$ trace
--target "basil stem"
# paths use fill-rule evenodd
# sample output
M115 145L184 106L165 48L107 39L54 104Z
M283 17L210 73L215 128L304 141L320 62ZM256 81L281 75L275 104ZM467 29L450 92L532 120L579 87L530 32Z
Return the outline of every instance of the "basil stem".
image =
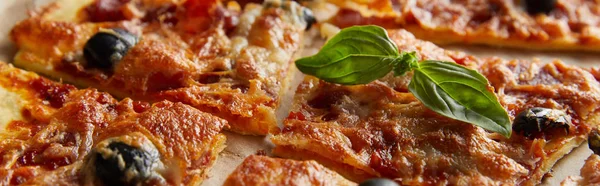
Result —
M511 135L511 123L506 111L499 102L495 94L488 90L489 83L485 77L477 72L452 62L426 60L419 63L415 52L399 52L394 42L389 38L385 29L377 26L355 26L344 29L328 41L316 55L297 60L296 65L300 71L306 74L315 76L327 82L347 85L366 84L376 80L388 74L393 71L395 76L401 76L410 71L414 72L408 90L429 109L441 115L464 122L470 123L488 130L499 133L507 137Z

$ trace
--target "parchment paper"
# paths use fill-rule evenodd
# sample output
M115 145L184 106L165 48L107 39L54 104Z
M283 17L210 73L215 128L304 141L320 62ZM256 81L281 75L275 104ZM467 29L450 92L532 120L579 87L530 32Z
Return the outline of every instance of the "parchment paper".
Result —
M224 132L227 136L227 147L220 155L216 164L211 171L210 176L202 185L210 186L217 185L221 185L227 177L243 160L248 155L255 154L260 150L269 153L272 147L266 138L254 136L244 136L228 132ZM565 52L539 52L523 50L504 49L478 46L442 46L445 48L456 50L460 50L480 57L497 56L507 59L527 59L538 58L544 62L549 62L555 59L560 59L570 64L586 67L595 66L600 66L600 54ZM0 0L0 36L0 61L11 62L16 49L8 38L8 34L15 23L27 17L27 11L46 4L53 0ZM551 186L558 185L566 176L573 175L579 175L579 171L585 160L591 153L586 144L583 144L557 163L550 174L546 176L542 185L547 185ZM296 71L294 80L289 87L287 93L283 96L281 108L278 111L278 118L279 122L286 116L289 109L291 98L296 87L301 80L302 75ZM306 54L314 53L315 51L308 50L303 52Z

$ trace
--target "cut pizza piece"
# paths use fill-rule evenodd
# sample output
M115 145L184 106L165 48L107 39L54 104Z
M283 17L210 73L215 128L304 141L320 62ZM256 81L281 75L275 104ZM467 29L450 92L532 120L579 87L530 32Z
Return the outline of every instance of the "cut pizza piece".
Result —
M309 10L292 1L269 0L260 5L248 3L242 11L236 2L222 3L217 0L189 0L185 1L135 0L128 1L108 0L81 1L76 0L61 0L34 14L29 18L17 24L11 31L11 37L19 49L14 65L85 87L92 87L107 91L116 96L154 102L167 99L176 102L182 102L230 121L231 130L244 134L265 135L271 127L276 126L274 110L279 106L280 96L287 86L290 64L300 50L304 30L315 22Z
M219 152L224 148L225 136L219 132L228 122L187 105L165 101L156 103L152 105L127 99L117 101L108 94L91 89L78 90L73 86L50 81L30 72L26 72L0 62L0 97L3 101L0 105L0 180L0 185L16 185L20 184L35 185L135 185L142 183L151 184L193 185L200 183L207 175L209 169L215 162Z
M478 58L458 52L444 50L431 43L419 40L405 30L392 30L388 32L400 50L407 52L414 51L422 59L452 61L478 71L487 77L500 102L514 120L512 136L508 139L497 133L490 133L479 127L442 116L428 109L407 90L411 75L395 77L391 74L366 85L345 86L328 83L308 75L298 87L292 109L280 132L270 138L276 146L273 151L274 155L298 159L313 159L338 172L352 181L359 182L372 177L387 177L406 185L438 184L463 185L467 184L478 185L536 185L559 159L586 140L591 127L597 125L599 117L600 85L590 72L556 61L546 64L536 61L514 60L510 61L498 58Z
M561 182L561 185L566 186L575 186L579 185L583 186L586 185L600 185L600 156L597 154L600 154L600 133L596 128L590 132L588 139L588 146L594 153L589 156L585 161L584 165L580 170L580 176L570 176Z
M229 176L223 186L250 185L324 185L331 185L348 186L357 184L347 180L335 172L326 168L314 161L301 161L285 159L273 158L257 155L251 155L245 159L243 163L236 168Z
M581 169L580 172L581 176L570 176L568 177L563 181L561 183L562 186L578 186L595 185L599 185L600 183L600 156L596 154L591 154L585 161L584 165Z
M390 28L405 28L414 34L418 38L440 44L465 43L529 49L548 50L563 50L600 51L600 10L600 4L596 1L574 0L556 0L546 1L524 0L520 1L506 0L483 0L461 1L433 0L420 0L416 1L406 0L378 1L348 0L321 0L311 4L312 9L320 20L329 22L341 27L356 25L374 24Z

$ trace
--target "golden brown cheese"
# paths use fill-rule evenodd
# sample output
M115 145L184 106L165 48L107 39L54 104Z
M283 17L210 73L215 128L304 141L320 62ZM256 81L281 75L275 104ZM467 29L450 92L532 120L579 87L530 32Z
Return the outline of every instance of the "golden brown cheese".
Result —
M309 76L298 87L292 109L281 131L270 138L275 145L274 154L298 159L313 159L339 172L352 181L360 182L373 177L388 177L406 185L422 185L439 184L462 185L466 184L481 185L537 185L558 159L586 140L591 127L597 124L600 95L600 84L586 71L557 61L546 64L537 61L507 60L496 58L478 58L458 52L444 50L428 42L418 40L405 30L392 30L388 32L401 51L416 51L420 58L425 59L453 61L477 70L488 78L502 104L512 118L521 111L535 106L564 110L572 117L573 125L566 134L564 130L549 130L532 140L514 131L510 139L475 126L441 116L428 109L407 90L410 76L396 77L389 75L367 85L343 86L324 82Z
M243 10L236 2L225 3L215 0L208 1L200 0L175 1L149 0L118 1L114 0L96 0L91 3L72 0L63 0L17 24L11 31L11 37L19 49L14 62L18 66L85 87L92 87L107 91L118 97L126 97L153 102L167 100L188 104L203 111L210 112L231 122L231 130L244 134L265 135L270 128L275 126L275 110L278 106L280 96L287 85L288 69L293 58L299 51L303 32L307 23L303 19L302 7L293 2L268 1L262 5L247 4ZM84 46L88 39L102 28L123 28L139 36L139 41L110 71L88 68L82 54ZM67 8L75 7L79 9L77 19L65 21L52 19Z
M406 0L379 1L339 0L323 0L319 3L335 4L339 9L328 21L343 28L354 25L373 24L379 25L389 28L403 28L409 30L419 38L439 44L464 43L531 49L548 50L565 50L600 51L600 18L600 5L597 1L577 0L557 0L554 10L547 14L529 15L520 3L523 1L503 0L481 0L459 1L435 0L420 0L416 1ZM324 11L331 11L331 9L323 9L324 5L313 5L315 12Z
M4 63L0 63L0 89L19 94L22 100L27 103L18 112L22 113L21 119L11 120L0 132L0 185L14 185L23 184L30 185L81 184L85 182L82 170L84 160L99 143L106 139L114 137L139 139L137 143L155 146L160 155L160 160L166 165L164 184L178 185L182 184L189 185L200 183L207 175L207 171L215 162L219 152L224 148L225 136L219 132L227 125L226 121L183 104L164 101L152 105L127 99L118 102L108 94L91 89L78 90L71 86L50 81L29 72L22 71Z
M353 186L357 184L347 180L338 174L328 169L314 161L301 161L285 159L273 158L257 155L251 155L244 160L229 176L225 181L224 186L260 185L266 185L297 186L304 185L341 186Z

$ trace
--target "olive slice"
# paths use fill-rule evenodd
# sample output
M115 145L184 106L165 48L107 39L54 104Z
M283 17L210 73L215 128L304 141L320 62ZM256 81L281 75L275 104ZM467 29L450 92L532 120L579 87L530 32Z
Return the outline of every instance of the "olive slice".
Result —
M309 9L301 5L294 1L269 0L265 0L263 3L263 7L266 8L280 8L286 10L286 11L289 15L293 17L294 20L303 25L305 24L305 30L309 30L317 21L312 11Z
M138 38L134 34L122 29L117 28L113 29L102 29L97 33L90 38L86 43L84 47L84 57L86 60L86 65L87 67L103 69L110 69L122 59L127 53L137 42Z
M305 30L309 30L312 26L312 25L316 23L317 21L313 14L313 13L310 9L306 8L303 8L303 18L306 23L306 27Z
M539 107L534 107L525 110L518 114L514 119L512 128L516 132L524 136L529 138L533 138L542 134L546 131L553 128L560 128L564 129L567 134L571 125L570 117L564 112L560 110L551 109Z
M594 154L600 155L600 132L597 130L599 129L595 129L591 131L588 138L588 145L590 149L594 152Z
M136 134L132 136L127 135L123 136L106 139L97 144L87 156L84 160L85 164L83 169L84 181L94 185L146 185L149 183L160 183L165 181L159 172L162 172L165 168L160 159L160 154L151 141L141 135Z
M555 7L556 3L556 0L524 0L524 5L527 12L531 15L540 14L540 13L547 14L551 12Z
M97 153L95 162L96 174L106 185L137 185L147 179L151 174L152 163L155 161L149 153L137 148L121 142L113 142L103 149L95 152ZM125 176L132 173L133 177Z
M375 179L370 179L363 182L358 185L360 186L399 186L397 183L392 180L384 178L373 178Z

